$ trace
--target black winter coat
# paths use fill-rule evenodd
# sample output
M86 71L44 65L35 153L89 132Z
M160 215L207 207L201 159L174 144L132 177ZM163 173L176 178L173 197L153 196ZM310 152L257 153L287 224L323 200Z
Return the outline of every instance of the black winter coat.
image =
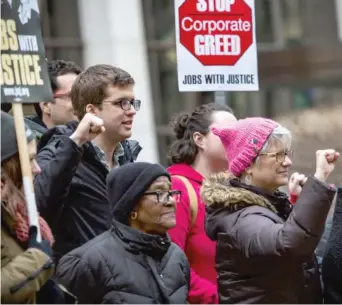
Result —
M336 204L333 219L330 236L325 250L325 254L323 258L322 269L322 275L324 286L324 300L326 304L342 304L342 188L339 188L336 200Z
M59 126L48 131L40 140L38 148L39 152L36 159L43 172L35 176L34 183L37 206L41 216L47 220L55 236L54 253L56 261L63 255L87 242L110 228L109 207L106 188L106 178L109 171L99 159L94 148L91 143L86 143L81 149L68 137L75 131L78 122L71 122L64 126ZM120 165L134 161L141 149L137 142L132 145L128 141L122 142L126 154L119 161Z
M325 220L336 191L314 178L309 177L293 209L285 194L278 191L273 194L266 194L260 189L243 184L237 179L227 177L223 174L217 174L206 180L202 188L202 196L208 207L205 227L207 235L213 240L217 240L216 266L218 278L219 303L238 304L267 304L271 303L302 304L323 303L318 266L314 251L323 232Z
M57 278L68 290L78 297L80 303L87 303L98 304L102 303L111 304L185 304L188 294L190 274L190 268L186 256L178 246L171 242L167 235L163 236L145 234L113 220L113 228L97 237L91 241L67 254L60 261L57 271Z
M41 138L48 130L48 129L43 122L38 116L34 116L30 115L32 116L26 116L25 119L25 123L34 133L36 137L37 143L39 142Z

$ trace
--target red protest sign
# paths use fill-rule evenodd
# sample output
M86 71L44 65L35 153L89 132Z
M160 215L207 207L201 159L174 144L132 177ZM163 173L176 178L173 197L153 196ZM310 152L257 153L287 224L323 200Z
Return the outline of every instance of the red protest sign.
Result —
M179 31L180 43L195 57L205 66L234 66L253 43L253 32L252 11L249 5L246 4L244 0L185 0L178 10L179 18Z

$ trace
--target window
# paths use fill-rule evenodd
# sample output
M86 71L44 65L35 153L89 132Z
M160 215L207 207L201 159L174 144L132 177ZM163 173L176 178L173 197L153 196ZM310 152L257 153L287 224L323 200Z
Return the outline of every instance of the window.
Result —
M60 0L56 1L52 0L41 0L39 3L41 16L42 30L46 51L46 55L49 60L58 59L68 60L76 62L78 65L83 66L82 57L83 59L82 53L83 51L79 25L77 1Z

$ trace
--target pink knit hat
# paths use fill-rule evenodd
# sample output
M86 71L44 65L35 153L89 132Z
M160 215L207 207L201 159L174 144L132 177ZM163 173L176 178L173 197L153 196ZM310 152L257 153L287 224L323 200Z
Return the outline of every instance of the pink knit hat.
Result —
M225 127L217 125L212 128L212 132L220 138L226 152L226 156L229 163L229 169L235 176L239 177L253 162L261 150L270 135L279 124L272 120L259 117L248 118L239 120L235 123Z

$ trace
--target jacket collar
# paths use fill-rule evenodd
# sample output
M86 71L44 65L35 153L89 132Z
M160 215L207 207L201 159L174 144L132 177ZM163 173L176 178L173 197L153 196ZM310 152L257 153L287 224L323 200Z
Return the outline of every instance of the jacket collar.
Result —
M11 215L9 210L4 201L1 201L1 219L2 221L11 232L12 233L14 233L12 229L15 223L13 218Z
M160 259L166 254L171 244L170 238L167 234L163 235L157 235L147 234L130 227L119 222L113 219L111 224L113 225L112 230L115 236L119 237L124 244L125 249L133 253L142 253L149 256L156 257Z
M221 172L223 173L214 174L205 180L201 191L201 195L208 208L213 209L219 209L223 208L230 213L232 213L246 207L255 205L267 208L285 219L287 218L292 209L292 205L290 203L286 194L278 190L272 194L265 193L262 189L244 184L237 178L227 172Z
M187 164L173 164L167 169L171 176L180 175L178 176L183 176L189 180L197 182L198 184L202 184L203 182L203 176L198 172L191 166Z
M23 120L25 120L25 124L35 133L37 139L40 140L40 139L44 133L48 130L45 125L40 119L39 117L33 116L28 116Z

